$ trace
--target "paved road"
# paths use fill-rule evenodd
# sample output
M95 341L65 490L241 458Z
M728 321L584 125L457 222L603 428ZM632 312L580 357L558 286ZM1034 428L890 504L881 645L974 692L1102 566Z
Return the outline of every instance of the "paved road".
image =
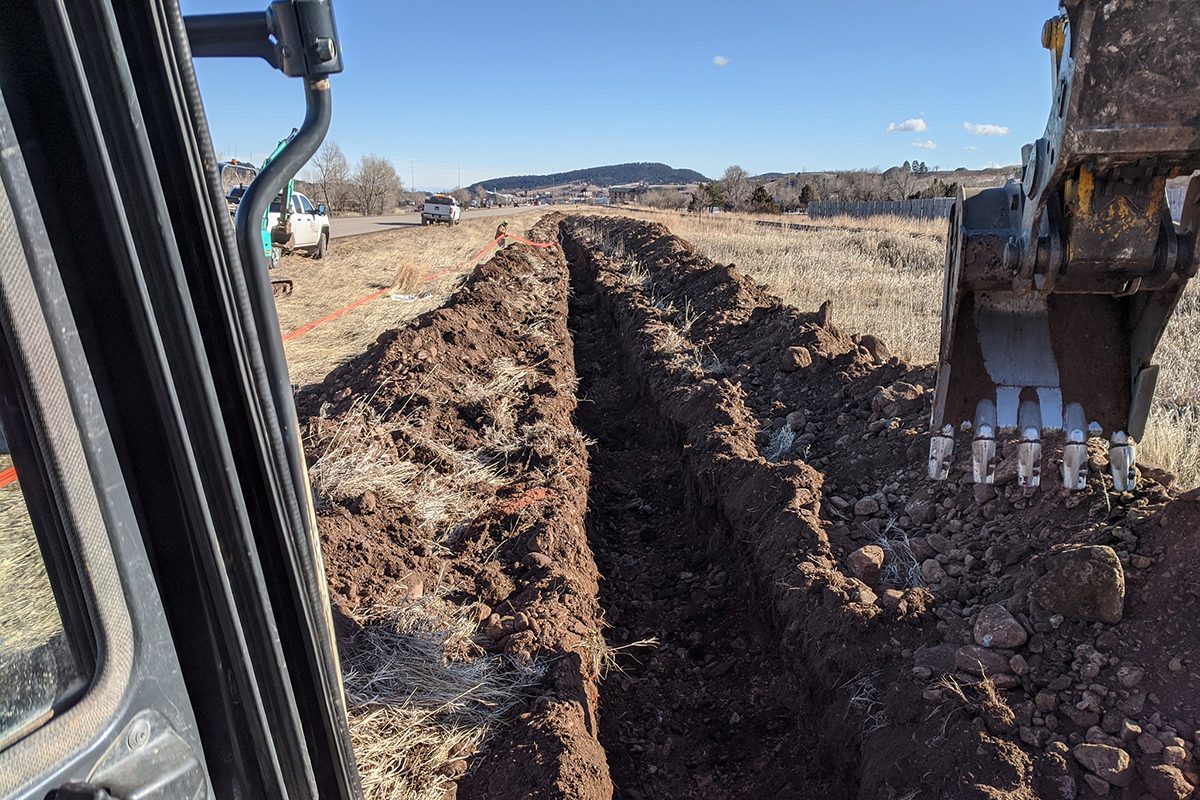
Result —
M369 217L334 217L331 221L331 238L338 238L420 225L420 213L414 212L409 214ZM464 210L462 216L463 220L485 217L502 216L510 216L531 210L531 208L523 207L517 209L509 208L499 208L472 210Z

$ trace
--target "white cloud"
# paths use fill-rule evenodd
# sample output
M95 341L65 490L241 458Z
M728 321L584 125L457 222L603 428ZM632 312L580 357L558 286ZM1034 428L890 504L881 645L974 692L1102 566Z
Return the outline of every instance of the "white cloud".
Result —
M968 122L964 122L964 128L970 134L976 136L1006 136L1009 132L1009 128L1005 126L993 124L980 124Z
M915 118L906 120L900 124L890 123L885 131L889 133L906 132L923 132L927 130L927 125L924 119L918 118Z
M730 59L724 56L720 55L716 55L712 60L713 65L720 67L724 67L730 63Z
M977 152L981 149L976 146L966 146L962 149L965 151L972 152Z
M911 143L913 147L930 150L933 150L937 149L937 144L931 140L918 140Z

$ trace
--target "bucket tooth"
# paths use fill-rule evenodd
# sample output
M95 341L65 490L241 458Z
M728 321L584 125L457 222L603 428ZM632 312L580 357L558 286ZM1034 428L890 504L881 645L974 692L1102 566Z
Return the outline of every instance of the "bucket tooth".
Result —
M948 424L943 426L940 432L932 435L931 439L928 466L928 474L931 479L939 481L947 480L954 443L954 427Z
M1063 487L1071 491L1079 491L1086 488L1088 459L1087 440L1088 426L1082 406L1076 402L1066 405L1064 413L1064 423L1065 441L1062 460L1062 473Z
M978 484L994 484L996 456L996 407L994 402L985 399L978 401L974 426L975 436L972 446L972 465L974 482Z
M1112 435L1109 451L1110 468L1114 483L1114 490L1118 492L1134 491L1136 483L1135 461L1136 457L1134 440L1121 430Z
M1018 485L1032 490L1040 485L1041 443L1041 434L1042 426L1040 404L1035 400L1027 400L1020 403L1018 415L1018 429L1020 436L1018 447Z

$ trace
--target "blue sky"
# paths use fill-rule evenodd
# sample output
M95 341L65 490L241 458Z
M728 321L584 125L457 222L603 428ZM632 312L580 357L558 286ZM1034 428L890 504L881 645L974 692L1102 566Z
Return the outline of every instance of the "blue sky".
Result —
M876 0L835 2L633 2L399 2L395 0L333 0L347 69L333 79L334 116L330 134L352 161L369 152L392 158L405 183L432 190L508 174L546 173L627 161L659 161L716 176L737 162L751 173L890 166L914 159L948 168L1018 163L1021 145L1043 133L1050 94L1049 57L1040 46L1041 24L1057 12L1057 0ZM197 67L216 146L224 155L259 161L303 116L301 88L260 62L203 59ZM181 0L185 14L265 7L267 0Z

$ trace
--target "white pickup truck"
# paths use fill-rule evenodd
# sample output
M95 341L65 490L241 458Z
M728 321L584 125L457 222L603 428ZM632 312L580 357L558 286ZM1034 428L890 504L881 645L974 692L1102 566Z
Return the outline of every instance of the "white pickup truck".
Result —
M461 218L461 208L455 198L448 195L431 195L425 202L422 208L421 216L422 224L426 225L438 222L457 225Z
M319 259L324 257L328 251L330 234L330 225L324 204L315 205L303 194L296 192L291 197L292 210L288 220L291 235L285 247L289 251L306 250L315 258ZM278 195L271 205L268 214L268 230L273 230L279 221L281 199Z

